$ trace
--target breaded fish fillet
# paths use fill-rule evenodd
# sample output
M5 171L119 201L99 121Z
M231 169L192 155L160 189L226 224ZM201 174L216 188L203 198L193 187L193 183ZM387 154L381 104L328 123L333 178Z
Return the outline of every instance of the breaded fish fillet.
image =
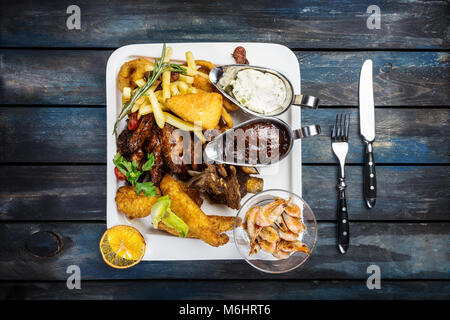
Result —
M222 233L222 234L217 230L208 218L208 217L192 199L183 191L181 186L177 182L171 175L166 175L161 181L160 186L162 193L169 196L171 200L171 210L189 226L189 230L205 242L216 247L224 244L228 242L229 238L226 234Z
M232 230L234 225L235 217L224 216L212 215L208 215L209 220L216 230L221 233L226 232ZM165 231L173 235L178 236L178 232L174 229L166 225L161 221L158 225L158 229ZM186 237L189 238L200 238L194 234L190 229ZM238 218L238 227L241 223L240 217Z
M220 120L222 113L222 108L223 100L221 95L217 93L197 93L195 94L188 94L173 96L166 100L166 106L173 112L184 120L192 123L201 122L202 128L205 129L212 129L216 128Z
M151 213L151 208L159 197L147 197L142 193L139 195L136 194L136 188L132 186L121 186L117 191L115 199L117 205L118 211L124 214L130 218L143 218L147 216ZM160 192L158 188L157 190L160 195Z

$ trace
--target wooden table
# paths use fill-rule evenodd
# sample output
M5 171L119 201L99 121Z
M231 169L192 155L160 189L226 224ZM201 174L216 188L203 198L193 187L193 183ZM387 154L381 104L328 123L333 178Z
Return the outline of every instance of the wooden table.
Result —
M68 1L15 1L2 2L0 15L0 298L37 299L146 298L157 299L238 298L271 299L396 299L422 298L441 299L450 297L450 267L449 112L450 74L449 3L445 1L377 1L381 11L381 29L367 29L367 9L374 1L287 1L282 4L272 1L153 1L141 0L131 4L124 1L76 1L81 10L81 30L68 30L66 25ZM254 41L282 43L294 51L301 65L303 91L321 97L320 110L302 110L303 124L322 124L323 136L303 142L303 179L304 197L311 205L319 221L319 239L314 255L301 269L282 275L269 275L258 272L242 261L143 262L128 270L114 270L103 262L98 249L98 241L105 229L106 211L106 153L105 74L106 61L114 49L126 44L190 41ZM376 207L372 210L365 209L362 199L362 166L363 144L359 136L357 91L360 66L366 58L373 58L377 132L375 145L379 190ZM329 129L338 112L350 112L353 119L348 160L348 200L351 228L351 248L345 256L336 250L335 232L337 164L330 147ZM370 290L366 287L367 267L376 264L381 268L381 290ZM66 288L67 267L76 264L81 268L81 290Z

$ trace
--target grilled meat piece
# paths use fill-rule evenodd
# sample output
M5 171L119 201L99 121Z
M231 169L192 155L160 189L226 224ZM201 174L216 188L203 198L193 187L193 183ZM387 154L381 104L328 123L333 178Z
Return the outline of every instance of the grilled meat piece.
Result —
M154 164L150 172L150 180L156 184L160 182L164 175L164 163L163 159L161 139L160 140L161 131L156 124L153 127L147 140L145 149L148 154L153 153L154 159Z
M246 167L240 167L237 171L237 178L239 182L241 195L243 197L248 193L257 193L262 191L263 189L263 183L264 183L263 179L255 177L253 177L248 174L246 169L243 169Z
M234 209L239 209L240 207L241 195L239 183L237 178L236 169L234 166L226 166L218 164L219 165L208 165L206 169L200 174L191 178L191 180L187 183L187 187L196 189L206 194L212 202L224 204Z
M168 123L167 122L162 130L162 150L164 162L166 165L170 173L176 174L180 179L185 180L189 178L188 171L190 168L189 164L192 163L192 138L187 142L183 142L183 137L180 130L176 130L176 128ZM191 134L187 132L183 132L183 134ZM185 152L186 149L188 152L186 155Z
M245 171L240 168L219 164L207 165L207 169L191 178L186 185L189 188L196 189L205 194L212 202L217 203L224 204L234 209L239 209L241 200L247 193L256 193L263 190L263 179L250 176Z
M128 130L128 128L125 128L120 134L118 137L117 142L117 150L123 157L129 161L130 161L131 157L131 152L129 148L129 141L133 135L133 131Z
M134 132L128 143L129 148L130 152L134 152L135 151L144 144L145 141L149 135L155 122L153 114L144 115L141 119L138 127Z

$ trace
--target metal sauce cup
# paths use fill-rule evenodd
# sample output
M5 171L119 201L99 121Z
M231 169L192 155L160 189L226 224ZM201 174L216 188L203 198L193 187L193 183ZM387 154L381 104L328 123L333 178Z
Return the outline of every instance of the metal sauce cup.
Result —
M291 105L308 107L309 108L316 109L319 103L319 99L313 96L301 95L295 95L292 83L282 74L275 70L267 68L261 67L237 64L232 65L216 66L210 71L209 76L210 80L215 87L225 96L247 113L260 117L277 116L283 113L291 107ZM245 70L246 69L251 69L266 73L272 74L281 79L286 89L286 96L281 107L269 113L259 113L249 109L234 98L234 96L225 90L231 80L235 79L239 71ZM223 83L218 84L226 72L230 72L230 77Z
M205 146L205 154L207 161L212 161L225 164L243 166L251 166L258 167L270 165L283 160L291 151L295 140L318 135L321 131L320 125L313 125L300 128L301 129L292 130L286 122L277 118L267 117L261 117L249 120L242 123L233 128L226 131L217 136ZM227 157L224 153L224 147L223 143L230 143L231 140L234 144L234 131L246 126L250 125L260 123L272 124L280 130L281 130L284 135L284 139L288 145L285 152L279 155L275 160L268 163L250 163L244 159L240 161L231 156ZM232 162L229 158L233 158Z

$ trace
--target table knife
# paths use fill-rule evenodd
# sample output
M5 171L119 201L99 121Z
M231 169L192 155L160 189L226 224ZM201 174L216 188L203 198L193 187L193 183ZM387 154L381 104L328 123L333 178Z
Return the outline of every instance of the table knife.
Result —
M363 175L363 192L365 202L368 208L373 208L376 202L376 174L373 150L373 143L375 139L375 115L373 89L373 64L371 59L365 61L361 69L359 85L359 103L360 125L360 132L365 144L364 166Z

